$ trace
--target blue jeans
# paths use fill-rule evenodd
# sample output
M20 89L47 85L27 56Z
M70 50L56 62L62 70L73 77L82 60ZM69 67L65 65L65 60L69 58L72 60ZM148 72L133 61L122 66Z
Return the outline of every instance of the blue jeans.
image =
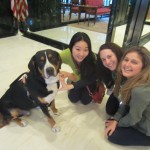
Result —
M83 104L85 105L89 104L92 100L91 95L90 97L88 90L87 92L86 86L85 88L77 89L72 89L68 91L68 96L69 100L73 103L75 103L79 101Z
M112 135L108 137L108 140L113 143L126 146L150 146L150 136L147 136L139 131L131 127L117 127L113 134Z

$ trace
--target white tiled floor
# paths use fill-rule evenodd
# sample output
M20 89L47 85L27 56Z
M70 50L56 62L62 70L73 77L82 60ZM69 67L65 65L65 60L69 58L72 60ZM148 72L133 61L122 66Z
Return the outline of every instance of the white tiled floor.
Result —
M71 37L77 32L84 32L88 34L91 40L92 46L92 48L94 52L98 52L99 46L103 44L104 42L105 44L106 34L97 32L90 31L85 29L78 28L70 26L64 26L62 27L56 28L44 30L36 32L35 33L42 36L53 39L57 41L59 41L63 43L69 44ZM57 33L59 34L56 34Z
M70 103L67 97L67 92L59 92L56 98L56 105L61 112L61 116L54 116L55 120L61 127L61 132L57 133L53 133L45 117L42 112L38 109L33 109L31 117L23 117L29 124L25 127L20 127L13 123L0 129L0 149L3 150L67 150L109 150L107 149L116 150L150 150L150 147L125 147L116 145L109 143L105 137L104 132L104 123L106 118L105 109L105 104L107 97L106 95L101 105L92 103L86 106L81 105L80 103L76 104ZM5 92L11 82L23 72L27 70L27 66L30 59L38 50L49 48L59 51L59 50L49 46L24 37L23 38L20 34L12 37L4 38L0 39L0 96ZM100 42L104 43L105 35L99 35L100 39L96 42L92 41L92 44L97 47L100 47ZM96 34L88 31L92 40L93 39L98 38ZM70 32L67 33L70 38L75 31L70 28ZM63 65L62 70L71 70L68 66ZM57 34L59 34L60 40L67 40L61 37L61 31ZM66 30L65 26L64 28L60 28L60 30Z
M92 46L93 51L97 53L99 49L100 46L105 43L106 38L106 34L92 31L86 30L87 29L78 28L70 26L65 26L57 28L56 28L44 30L36 32L33 32L38 35L39 35L59 41L63 43L69 44L71 38L75 33L79 31L80 32L84 32L88 34L91 40ZM121 46L123 45L123 42L125 33L126 25L121 25L116 28L116 31L114 37L114 43L115 43ZM143 30L142 35L144 35L150 32L150 26L145 24ZM150 50L150 42L149 42L144 45L148 50ZM109 18L102 18L99 20L105 22L109 20ZM94 28L94 25L93 26ZM56 34L57 33L59 34Z

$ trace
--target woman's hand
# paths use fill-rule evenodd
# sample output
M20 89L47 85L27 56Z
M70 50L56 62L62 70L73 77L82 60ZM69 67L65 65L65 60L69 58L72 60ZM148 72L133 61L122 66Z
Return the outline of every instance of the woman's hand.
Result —
M61 76L59 77L66 78L67 78L74 82L76 82L77 78L75 74L64 71L60 71L59 75Z
M73 89L75 87L71 84L67 84L65 81L65 78L64 78L60 76L59 78L61 85L61 86L59 90L60 91Z
M105 133L107 137L111 135L112 135L112 134L115 130L117 126L118 122L115 120L107 120L105 123Z
M65 71L60 71L60 73L59 73L62 78L69 78L70 73Z

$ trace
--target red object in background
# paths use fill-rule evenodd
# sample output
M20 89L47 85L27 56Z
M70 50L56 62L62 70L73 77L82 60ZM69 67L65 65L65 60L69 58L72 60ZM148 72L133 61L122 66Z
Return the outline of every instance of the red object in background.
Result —
M13 16L19 21L25 21L29 14L28 13L28 5L27 0L10 0L11 4L11 9L13 12Z

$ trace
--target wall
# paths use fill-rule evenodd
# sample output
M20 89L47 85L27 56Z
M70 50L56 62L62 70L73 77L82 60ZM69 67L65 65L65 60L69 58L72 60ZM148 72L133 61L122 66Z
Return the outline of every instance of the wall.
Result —
M0 0L0 38L6 37L10 36L15 35L18 33L18 25L16 21L13 17L13 16L10 6L10 0Z
M29 27L30 31L37 31L45 29L47 29L58 26L61 24L61 4L60 0L28 0L29 16L27 20L27 23Z

